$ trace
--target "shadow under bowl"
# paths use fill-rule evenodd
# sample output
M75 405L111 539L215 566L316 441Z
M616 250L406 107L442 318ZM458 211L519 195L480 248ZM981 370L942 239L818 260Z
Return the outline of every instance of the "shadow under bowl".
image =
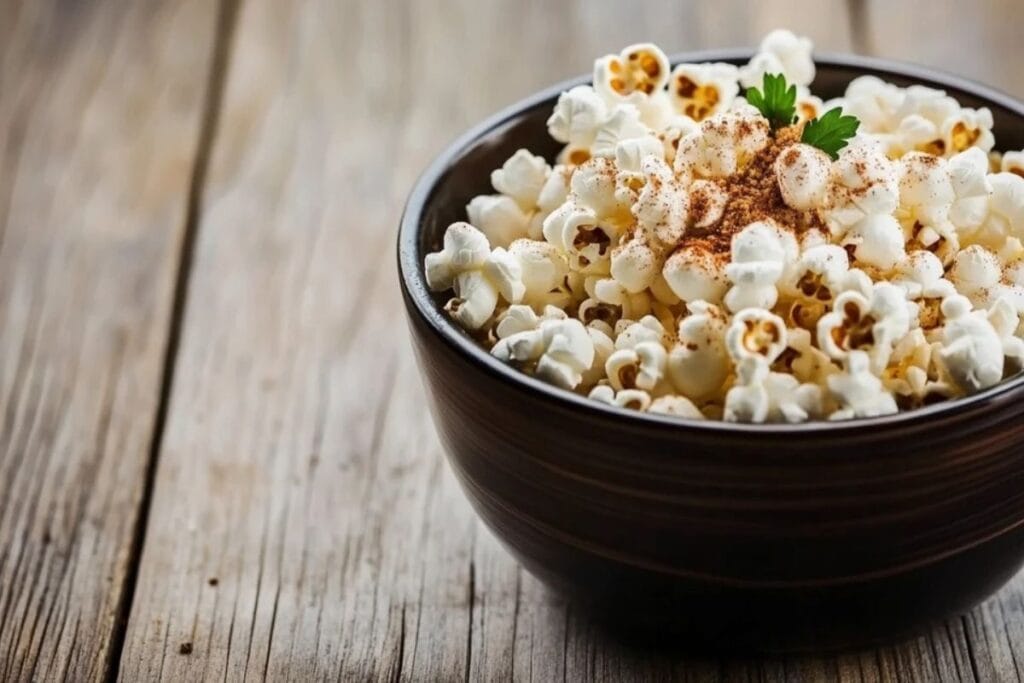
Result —
M1019 376L974 396L885 418L797 425L741 425L683 420L608 407L537 381L495 360L442 313L442 298L428 291L422 269L424 255L439 248L446 225L463 218L468 199L490 191L489 174L521 146L553 159L559 146L547 136L545 122L560 91L586 80L581 78L532 96L467 133L440 156L415 185L402 219L397 248L403 297L432 414L450 462L475 510L525 568L620 628L694 646L728 650L785 651L863 646L910 634L933 621L970 608L1012 577L1024 561L1024 380ZM966 106L991 108L1001 148L1024 148L1024 104L989 88L916 66L849 56L820 56L814 92L826 98L839 95L852 78L871 73L903 86L916 83L944 89ZM687 54L674 61L747 61L748 51Z

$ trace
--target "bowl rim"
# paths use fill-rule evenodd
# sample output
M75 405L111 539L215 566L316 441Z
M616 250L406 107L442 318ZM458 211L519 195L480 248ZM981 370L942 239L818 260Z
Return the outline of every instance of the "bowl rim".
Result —
M403 209L397 239L397 256L400 285L408 314L415 313L440 340L467 361L499 380L528 390L567 409L585 410L607 419L632 425L671 430L676 433L717 433L721 435L828 435L915 426L936 422L974 410L992 408L993 403L1024 397L1024 371L976 394L890 415L833 421L818 420L801 423L737 423L709 419L701 420L664 414L637 411L606 404L539 380L499 361L474 341L435 305L417 252L423 212L435 188L458 159L494 132L526 112L554 99L562 92L575 86L590 83L592 77L588 74L568 79L532 94L490 116L459 136L439 153L416 180ZM1024 119L1024 102L1000 90L954 74L913 63L844 53L816 52L813 59L817 67L826 67L882 77L898 77L941 89L956 89L1008 110ZM746 62L754 53L750 48L728 48L679 53L670 56L671 65L686 62Z

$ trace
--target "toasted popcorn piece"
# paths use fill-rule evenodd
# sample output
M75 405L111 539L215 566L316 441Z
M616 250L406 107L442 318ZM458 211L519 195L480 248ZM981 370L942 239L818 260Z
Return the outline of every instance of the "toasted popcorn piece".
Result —
M525 293L525 287L522 281L522 267L518 259L503 248L499 247L494 249L485 262L481 270L483 274L508 303L516 304L521 301Z
M923 405L931 398L950 398L958 394L957 389L947 381L936 362L936 353L942 344L929 341L921 328L914 328L895 345L889 367L883 371L881 378L886 389L912 406L917 407Z
M799 248L792 234L782 230L772 221L760 221L747 226L732 238L731 261L725 268L726 275L733 284L724 297L725 304L732 312L748 308L771 309L776 303L778 294L776 286L789 264L795 262Z
M941 132L946 151L950 155L959 153L976 146L985 152L990 151L994 144L994 137L991 130L994 124L992 113L988 108L974 109L963 108L942 122Z
M621 176L624 171L631 174L642 175L642 164L647 157L654 157L664 164L664 147L662 141L656 136L652 134L623 140L617 144L614 157L616 166Z
M787 332L787 347L773 364L773 368L791 373L801 383L809 383L823 386L829 376L839 371L837 367L826 354L814 345L812 335L808 330L800 328L790 328Z
M897 168L885 155L876 143L867 138L858 136L839 153L839 157L832 167L832 178L829 190L829 205L824 217L831 232L837 236L843 236L849 228L868 216L893 214L898 205L899 189Z
M740 72L734 65L723 63L702 63L700 64L679 64L672 72L669 81L669 94L677 111L699 123L710 116L727 110L739 93L738 77Z
M620 321L615 341L616 349L633 349L639 344L645 342L655 342L664 346L668 340L669 336L663 325L655 316L645 315L637 321Z
M738 365L744 359L757 357L769 365L777 359L787 347L787 329L783 320L778 316L766 310L755 308L748 308L736 313L728 327L725 336L725 344L729 354Z
M681 138L674 161L674 171L686 178L715 178L729 176L744 168L750 160L769 143L769 124L758 112L747 104L710 117L701 123L699 131Z
M648 412L662 414L670 415L683 418L701 420L706 419L703 413L698 409L694 403L684 396L674 395L666 395L654 399L648 408Z
M1002 267L996 255L979 245L971 245L958 253L948 274L949 278L959 293L965 296L976 306L983 307L987 305L1002 277Z
M635 104L665 87L669 77L670 66L666 55L655 45L648 43L640 43L625 47L618 55L607 55L595 61L593 78L595 90L609 102L626 102Z
M854 256L858 261L884 271L889 271L906 258L903 228L893 215L875 214L866 217L852 226L843 241L844 245L855 245Z
M1024 151L1011 151L1003 154L1001 158L999 167L1001 172L1010 173L1024 177Z
M657 134L663 145L664 159L670 164L674 163L679 144L683 138L700 130L699 123L687 116L680 114L667 121L664 126Z
M1006 296L1000 296L990 308L987 313L988 320L1001 340L1004 358L1013 360L1017 369L1021 368L1022 361L1024 361L1024 341L1016 335L1020 322L1019 314L1020 310L1019 303L1015 303Z
M942 332L942 346L938 352L938 356L949 376L961 390L970 393L992 386L1002 379L1004 366L1003 345L1002 340L983 310L974 311L969 300L961 295L954 295L943 300L942 311L946 319Z
M946 162L941 158L918 152L912 152L903 156L898 163L900 177L899 184L899 215L908 223L918 222L929 226L944 223L949 220L949 211L956 198L951 175Z
M514 240L528 236L530 228L530 217L513 198L505 195L479 195L471 200L466 209L470 223L484 233L491 244L495 246L508 247Z
M897 267L897 272L891 283L903 289L908 299L941 299L955 292L955 288L952 282L946 279L943 263L935 254L925 250L918 250L909 254Z
M796 110L798 123L805 123L821 116L826 112L835 107L830 103L829 107L818 97L813 95L805 86L798 86L797 91ZM839 108L843 108L840 103Z
M590 85L581 85L562 93L559 98L552 114L547 121L548 132L556 141L584 150L589 150L598 131L608 118L609 110L603 98Z
M637 388L653 393L666 378L667 352L660 342L655 341L639 342L634 347L627 349L619 348L606 359L605 371L611 386L617 390Z
M613 159L620 143L632 139L651 136L653 132L641 119L640 111L633 105L621 104L613 107L608 117L596 132L590 150L591 156Z
M537 329L516 333L500 340L491 350L492 355L506 362L513 361L524 362L535 361L534 374L539 378L563 388L574 389L583 381L583 373L591 369L595 355L594 345L589 332L580 321L570 318L542 320Z
M983 224L988 214L990 197L992 189L988 179L988 159L981 149L974 147L951 158L947 165L955 197L949 209L949 219L958 230L964 234L970 234Z
M616 280L612 278L601 278L594 281L592 297L602 303L611 304L618 307L620 311L620 319L635 320L641 319L648 314L651 308L651 296L646 292L641 292L634 294L629 292Z
M500 340L521 332L537 330L543 320L557 320L567 318L567 314L562 310L554 306L548 306L544 308L543 312L540 316L529 306L521 304L512 304L505 310L498 321L495 329L496 335Z
M817 333L818 344L825 353L835 360L846 360L854 351L865 351L870 358L872 371L878 373L888 364L893 345L910 330L910 308L901 289L887 282L878 282L872 286L869 298L857 291L847 291L836 296L831 312L822 317L818 322Z
M589 369L583 372L581 382L578 388L586 389L594 386L604 379L606 374L605 367L609 357L615 352L614 342L611 337L612 331L608 325L604 329L600 329L595 325L587 325L586 329L594 346L594 357Z
M595 386L588 396L591 399L609 405L641 411L646 411L652 403L651 396L644 391L635 389L626 389L617 391L608 385Z
M498 290L480 270L462 272L456 276L452 287L455 294L445 305L445 311L464 328L470 330L480 329L490 319L497 307L498 301Z
M729 287L728 279L725 274L724 263L701 242L695 241L683 245L674 251L666 260L662 270L662 275L667 285L675 295L685 302L706 301L715 304L720 303Z
M724 212L729 200L729 196L726 190L716 183L707 180L697 179L690 184L689 191L689 219L696 228L708 228L715 224L722 219Z
M726 316L718 307L704 301L694 301L687 304L690 314L680 320L678 327L677 342L670 352L667 369L671 382L680 393L694 400L705 401L720 393L730 371L730 360L725 346Z
M822 207L826 201L832 164L828 155L816 148L805 144L799 143L791 146L782 152L775 160L774 169L777 182L783 198L787 205L795 209L806 211Z
M769 394L765 385L770 371L767 363L761 358L749 357L743 359L736 368L737 382L727 391L724 407L723 419L728 422L763 423L767 421L771 407Z
M763 38L758 51L748 64L739 71L740 81L745 88L760 87L765 74L783 74L787 82L808 87L815 78L815 66L812 58L813 44L809 38L796 35L787 30L779 29L771 32Z
M843 420L856 418L881 416L898 412L898 406L894 398L885 388L881 380L870 371L871 361L864 351L851 351L845 359L845 370L828 378L827 382L829 390L841 408L830 415L829 420Z
M609 261L612 246L618 241L618 230L610 224L599 221L597 216L591 209L579 206L571 200L555 211L544 221L543 232L545 239L567 254L577 269L582 270L593 264Z

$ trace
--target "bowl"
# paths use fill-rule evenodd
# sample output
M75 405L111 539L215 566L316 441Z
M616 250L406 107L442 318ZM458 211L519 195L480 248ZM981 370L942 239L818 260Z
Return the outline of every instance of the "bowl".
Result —
M525 375L493 358L442 313L443 299L429 291L423 273L424 255L439 248L447 224L462 219L469 198L490 191L489 174L520 146L553 159L559 146L547 136L545 122L560 91L587 80L580 78L538 93L481 124L451 145L420 178L408 200L397 241L401 286L419 369L425 381L431 413L451 465L473 507L505 547L533 574L576 600L596 616L632 634L658 633L675 642L727 650L782 651L847 648L889 641L975 605L1013 576L1024 560L1024 379L1018 376L970 397L886 417L793 425L740 425L638 413L603 405ZM818 55L814 93L827 97L838 95L853 77L870 73L901 85L917 83L944 89L966 106L991 108L1001 149L1024 148L1024 104L984 86L917 66L844 55ZM722 51L682 55L673 61L747 62L750 52Z

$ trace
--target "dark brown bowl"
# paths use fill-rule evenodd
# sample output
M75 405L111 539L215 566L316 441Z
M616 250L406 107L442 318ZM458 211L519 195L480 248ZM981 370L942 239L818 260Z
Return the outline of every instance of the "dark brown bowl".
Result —
M439 248L447 224L464 218L464 206L472 196L490 191L488 174L521 146L553 157L557 145L546 135L545 122L560 91L586 80L580 79L546 90L497 115L458 140L437 159L415 186L403 215L398 243L402 290L420 368L429 392L431 411L452 466L475 509L506 547L533 573L619 623L685 635L704 646L768 650L848 647L887 640L974 605L1008 580L1024 562L1024 379L1019 376L974 396L893 416L847 422L765 426L689 421L609 407L537 381L493 359L441 312L440 299L426 288L422 267L424 255ZM833 97L856 75L875 74L899 84L919 83L945 89L968 106L987 106L994 112L996 137L1004 149L1024 147L1024 104L988 88L920 67L850 56L819 56L815 93ZM684 55L680 60L745 62L750 53L733 51Z

